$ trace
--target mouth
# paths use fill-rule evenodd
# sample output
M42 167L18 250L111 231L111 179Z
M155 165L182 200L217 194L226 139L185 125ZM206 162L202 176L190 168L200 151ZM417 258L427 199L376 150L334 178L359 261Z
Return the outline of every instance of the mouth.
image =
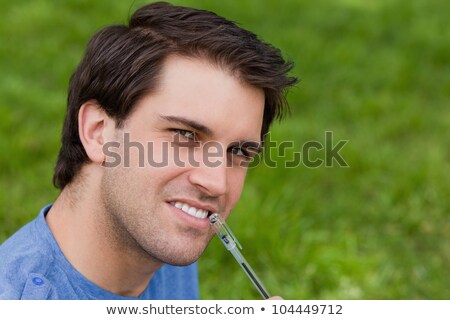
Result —
M181 210L189 215L200 219L204 219L208 217L213 213L212 211L207 209L208 208L199 208L195 206L190 205L184 202L178 201L170 201L169 204Z

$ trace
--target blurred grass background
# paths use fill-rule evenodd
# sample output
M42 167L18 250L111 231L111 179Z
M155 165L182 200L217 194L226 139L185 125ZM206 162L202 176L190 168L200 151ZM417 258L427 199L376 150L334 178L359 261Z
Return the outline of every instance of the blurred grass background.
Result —
M435 0L399 1L328 0L304 1L294 0L186 1L172 3L209 9L239 23L280 48L296 65L294 73L303 80L289 95L293 116L272 128L272 140L293 140L296 148L288 151L288 158L306 142L312 140L324 142L325 131L333 131L335 141L350 140L341 152L350 168L331 167L308 168L302 165L294 169L260 167L250 170L244 194L228 222L244 246L243 252L271 293L290 299L450 299L450 293L450 107L450 29L448 25L450 2ZM0 0L0 40L0 243L37 214L42 206L54 200L58 193L51 185L52 172L59 146L68 80L81 57L86 43L96 30L107 24L121 23L145 1L29 0L10 1ZM206 299L246 299L259 297L242 270L215 238L200 261L201 298Z

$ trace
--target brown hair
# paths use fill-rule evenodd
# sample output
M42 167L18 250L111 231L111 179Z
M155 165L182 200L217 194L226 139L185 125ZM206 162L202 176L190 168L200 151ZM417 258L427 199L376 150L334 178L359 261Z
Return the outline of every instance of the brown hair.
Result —
M296 83L297 79L287 75L292 68L292 63L284 60L279 50L259 40L256 35L217 15L212 12L177 6L162 2L158 2L144 6L136 11L129 20L129 25L108 26L101 30L90 40L83 58L71 78L68 93L67 113L62 134L62 143L55 169L53 180L55 186L62 189L73 180L83 164L89 161L78 134L78 115L81 105L89 100L96 100L109 116L115 119L119 128L140 99L154 90L164 61L170 55L176 54L184 56L204 58L233 73L246 83L262 89L265 94L265 107L261 135L266 134L274 118L281 118L287 108L285 97L285 90Z

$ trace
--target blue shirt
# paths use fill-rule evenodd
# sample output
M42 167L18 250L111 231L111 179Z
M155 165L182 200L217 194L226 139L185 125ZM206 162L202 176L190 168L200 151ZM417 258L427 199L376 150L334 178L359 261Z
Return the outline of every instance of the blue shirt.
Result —
M38 217L23 227L0 246L0 299L137 299L199 299L197 264L181 267L171 266L166 264L155 273L145 291L138 297L126 297L114 294L101 288L86 278L75 269L64 256L45 220L45 216L52 205L48 205L42 209Z

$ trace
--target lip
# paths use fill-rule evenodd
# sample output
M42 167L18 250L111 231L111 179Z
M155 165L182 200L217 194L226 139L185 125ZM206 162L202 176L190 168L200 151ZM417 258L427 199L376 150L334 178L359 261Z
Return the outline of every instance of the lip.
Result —
M182 210L177 208L168 202L167 203L167 204L172 213L176 216L176 218L182 221L182 223L190 227L191 228L201 231L208 231L210 228L210 222L208 218L209 217L204 218L200 218L192 216ZM202 209L204 208L198 207L196 208ZM191 205L189 203L185 202L189 205ZM184 201L179 201L182 202Z

